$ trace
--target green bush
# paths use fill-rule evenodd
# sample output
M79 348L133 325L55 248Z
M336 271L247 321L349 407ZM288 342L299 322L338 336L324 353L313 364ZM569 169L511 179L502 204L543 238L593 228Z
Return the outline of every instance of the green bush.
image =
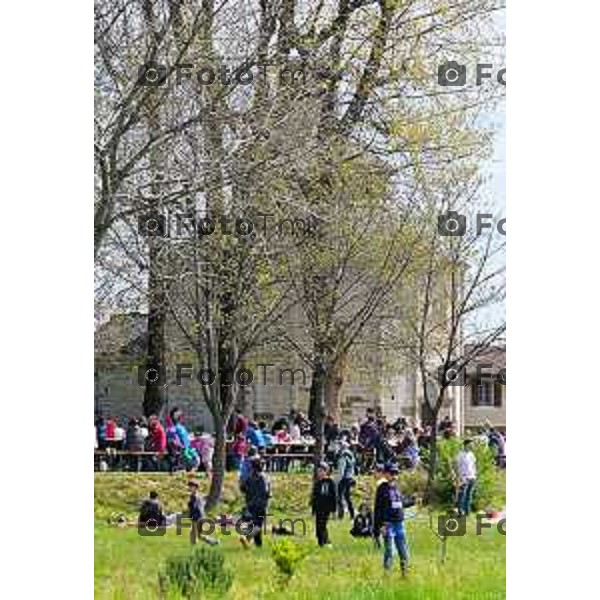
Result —
M474 510L484 510L490 508L501 508L504 503L504 499L501 492L501 479L504 474L495 467L493 453L486 443L473 443L472 448L477 460L477 481L474 498ZM454 474L456 470L456 462L457 456L462 446L462 440L457 438L438 440L438 458L434 486L434 494L435 502L447 507L454 507L456 498L456 484Z
M281 577L286 580L292 577L296 571L299 564L306 555L306 551L300 546L288 538L282 538L274 543L271 550L272 556L279 571Z
M224 593L231 587L233 580L233 574L225 567L224 557L220 551L204 547L194 548L192 555L170 557L167 561L164 571L159 573L159 586L163 595L176 592L185 598L201 598L205 592L217 592Z
M427 474L424 468L420 467L415 469L407 471L401 471L398 477L398 484L403 495L413 495L419 497L423 497L426 489L427 479Z

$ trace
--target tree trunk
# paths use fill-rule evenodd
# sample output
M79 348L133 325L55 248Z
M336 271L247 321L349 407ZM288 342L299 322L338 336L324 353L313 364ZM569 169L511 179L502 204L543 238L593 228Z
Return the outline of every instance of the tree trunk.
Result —
M225 476L226 458L226 420L213 416L215 428L215 442L213 460L213 466L211 476L211 482L209 491L206 502L206 509L209 510L215 507L220 500Z
M309 399L308 418L312 424L315 424L317 420L317 414L318 408L315 381L314 374L313 370L313 377L309 391Z
M341 424L341 390L344 380L345 368L344 361L340 358L332 368L331 374L327 379L325 391L325 408L326 414L332 416L336 423Z
M434 411L432 415L430 423L431 427L431 435L429 445L429 458L428 475L425 493L424 496L424 502L427 504L432 504L434 500L434 487L438 456L437 447L437 411Z
M165 359L165 300L163 286L159 269L160 262L157 258L162 241L158 238L149 238L150 247L149 252L149 274L148 287L149 309L147 320L147 335L146 370L162 366L166 370ZM143 412L146 417L153 415L159 415L165 400L165 387L161 385L150 385L146 384L143 402Z
M314 429L315 436L314 457L315 467L324 460L325 451L324 434L325 400L326 376L326 370L320 363L313 371L311 385L311 396L314 395L315 401L315 408Z

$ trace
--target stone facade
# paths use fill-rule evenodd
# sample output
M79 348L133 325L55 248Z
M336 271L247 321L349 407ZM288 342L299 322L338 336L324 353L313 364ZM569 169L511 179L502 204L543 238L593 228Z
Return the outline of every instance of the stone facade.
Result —
M505 383L506 351L504 346L497 346L489 350L477 358L473 363L480 365L479 382L477 381L478 375L474 367L470 367L467 371L467 384L464 388L463 416L465 429L472 431L480 428L487 423L501 430L506 430L506 387Z
M138 365L144 362L144 315L119 315L96 331L95 398L95 411L123 418L140 415L144 391L138 381ZM370 358L354 358L354 364L368 365L364 369L352 368L352 360L340 392L342 424L349 425L364 417L367 408L379 408L391 422L400 416L421 419L424 414L422 385L417 373L402 367L383 369L384 359L371 353ZM252 371L254 379L251 385L244 387L239 403L244 413L257 419L269 420L288 413L292 409L307 411L309 402L310 370L296 358L281 352L275 357L263 351L245 366ZM472 397L476 386L450 387L439 418L448 415L456 422L458 431L479 427L487 420L493 425L503 429L506 425L506 406L505 387L496 385L493 391L478 392L477 398ZM194 379L184 379L181 385L174 385L174 369L169 374L169 384L166 389L166 411L175 406L182 409L191 427L212 430L212 420L203 399L200 384ZM496 370L505 366L504 349L495 349L495 354L479 359L479 363L492 361ZM273 365L268 367L256 366L266 364Z

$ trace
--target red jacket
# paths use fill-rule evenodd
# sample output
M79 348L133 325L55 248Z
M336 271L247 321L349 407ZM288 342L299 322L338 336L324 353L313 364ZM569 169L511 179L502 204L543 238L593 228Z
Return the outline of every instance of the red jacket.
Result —
M111 419L109 419L106 423L106 437L109 438L114 438L115 436L115 426L116 428L115 422Z
M152 451L159 452L165 452L167 443L166 434L164 429L161 423L155 420L150 427L149 434L149 444Z

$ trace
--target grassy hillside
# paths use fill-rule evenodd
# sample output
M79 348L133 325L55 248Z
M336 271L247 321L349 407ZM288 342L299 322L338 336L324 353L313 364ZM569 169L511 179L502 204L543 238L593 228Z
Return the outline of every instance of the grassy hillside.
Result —
M270 554L271 536L266 536L263 549L243 551L234 530L230 536L220 535L220 548L235 576L234 583L226 598L238 600L288 598L296 600L321 598L366 600L399 598L426 600L489 600L505 598L505 538L493 527L480 536L475 536L475 519L469 518L466 537L448 538L448 554L446 564L440 564L441 543L429 527L429 514L423 510L406 520L412 561L412 567L408 578L403 581L397 568L390 574L383 574L381 554L369 540L354 540L349 536L350 520L333 521L330 526L333 548L318 549L314 535L314 526L307 509L310 475L273 475L274 496L271 509L277 516L303 516L308 524L307 536L294 538L310 552L283 592L278 586L275 566ZM185 507L187 476L160 474L104 474L96 474L95 504L95 597L101 599L146 600L158 597L158 573L168 556L189 553L190 546L186 530L179 537L172 527L162 537L140 537L135 527L120 528L108 524L108 519L122 513L132 519L136 516L140 499L152 488L157 489L168 511L180 511ZM223 505L218 512L231 512L241 505L235 477L229 477L226 482ZM362 478L353 495L358 500L371 496L374 485L373 478Z

